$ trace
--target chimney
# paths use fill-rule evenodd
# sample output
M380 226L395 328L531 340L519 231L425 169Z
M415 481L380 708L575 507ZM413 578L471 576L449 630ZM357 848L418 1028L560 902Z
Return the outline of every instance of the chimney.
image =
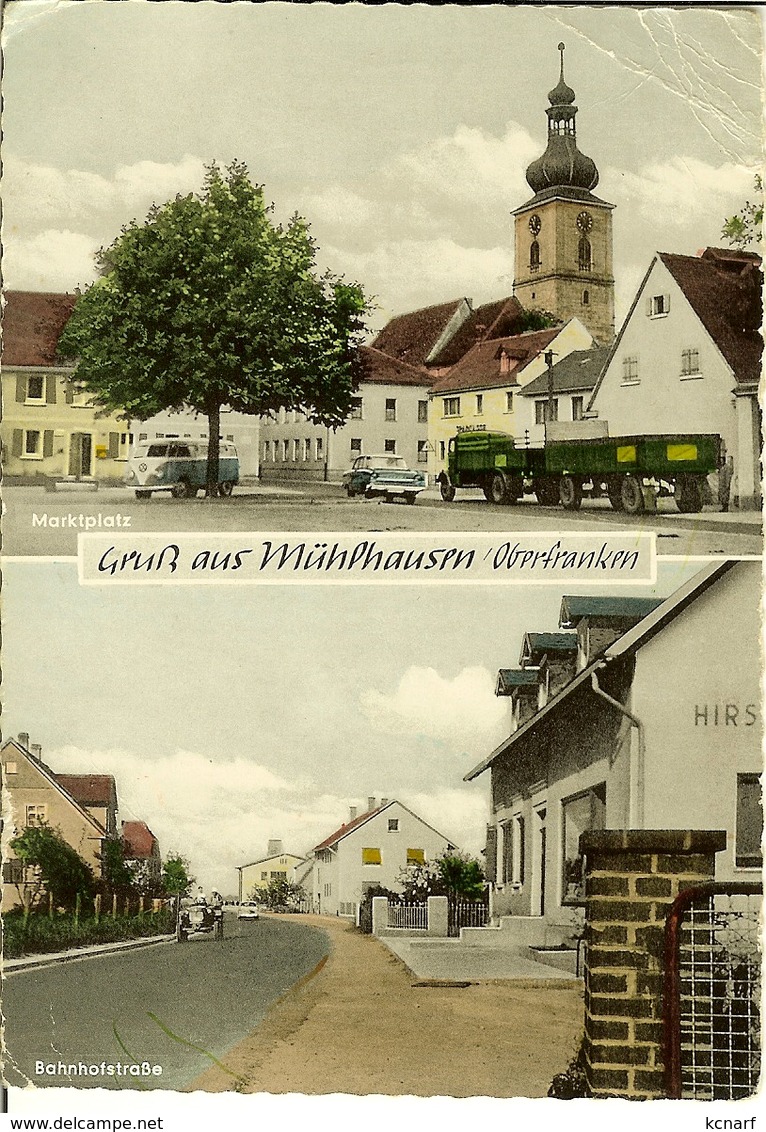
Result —
M277 856L283 854L283 844L282 840L276 839L271 839L268 841L267 852L267 857Z
M387 805L390 799L386 798L382 798L381 801L381 806L383 807Z
M376 799L374 796L370 796L367 801L367 805L368 811L373 811L376 807Z
M352 805L349 809L349 822L355 821L357 817L357 807Z
M29 743L30 737L28 732L22 732L18 734L18 740L21 746L28 750L29 750Z
M30 750L33 757L37 762L42 762L42 748L40 744L32 744Z

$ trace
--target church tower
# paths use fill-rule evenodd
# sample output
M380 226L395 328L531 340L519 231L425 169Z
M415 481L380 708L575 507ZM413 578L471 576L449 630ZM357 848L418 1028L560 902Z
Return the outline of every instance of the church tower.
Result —
M600 176L593 160L581 153L577 146L575 93L564 80L564 44L560 42L561 64L559 84L548 94L548 144L544 154L529 165L525 177L535 195L515 212L515 273L513 293L526 309L543 308L564 320L577 316L601 345L614 339L614 292L611 213L614 206L592 195Z

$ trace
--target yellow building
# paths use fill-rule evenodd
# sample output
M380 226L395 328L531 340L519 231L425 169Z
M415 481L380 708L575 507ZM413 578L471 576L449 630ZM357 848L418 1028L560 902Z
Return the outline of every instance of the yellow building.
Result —
M265 891L271 882L283 880L294 884L294 869L305 861L304 857L284 852L282 842L278 840L271 840L268 844L266 856L243 866L236 866L239 874L238 895L239 900L257 899L259 891Z
M550 351L556 363L573 351L589 349L593 341L592 335L578 319L574 318L562 326L476 342L448 372L434 383L429 414L429 477L436 477L446 466L449 440L459 432L473 430L502 432L514 436L519 446L531 441L535 423L535 406L533 402L517 395L523 388L547 370L545 354Z
M90 403L90 395L77 392L71 381L73 367L62 364L57 355L58 340L76 299L74 295L8 291L3 321L3 363L2 384L4 413L0 430L4 455L4 474L8 479L39 482L64 478L122 481L131 439L127 423L113 415L100 416Z

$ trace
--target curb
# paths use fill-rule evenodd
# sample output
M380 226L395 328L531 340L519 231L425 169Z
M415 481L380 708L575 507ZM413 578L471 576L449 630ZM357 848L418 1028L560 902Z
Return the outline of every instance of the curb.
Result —
M175 934L147 937L71 950L66 952L42 954L3 961L2 972L5 978L14 973L101 956L164 943L175 942Z

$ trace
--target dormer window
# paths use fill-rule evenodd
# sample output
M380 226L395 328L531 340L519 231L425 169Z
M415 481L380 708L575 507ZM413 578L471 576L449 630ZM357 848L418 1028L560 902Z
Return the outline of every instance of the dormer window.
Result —
M510 370L510 358L507 352L503 349L501 351L499 356L500 360L500 374L507 374Z

